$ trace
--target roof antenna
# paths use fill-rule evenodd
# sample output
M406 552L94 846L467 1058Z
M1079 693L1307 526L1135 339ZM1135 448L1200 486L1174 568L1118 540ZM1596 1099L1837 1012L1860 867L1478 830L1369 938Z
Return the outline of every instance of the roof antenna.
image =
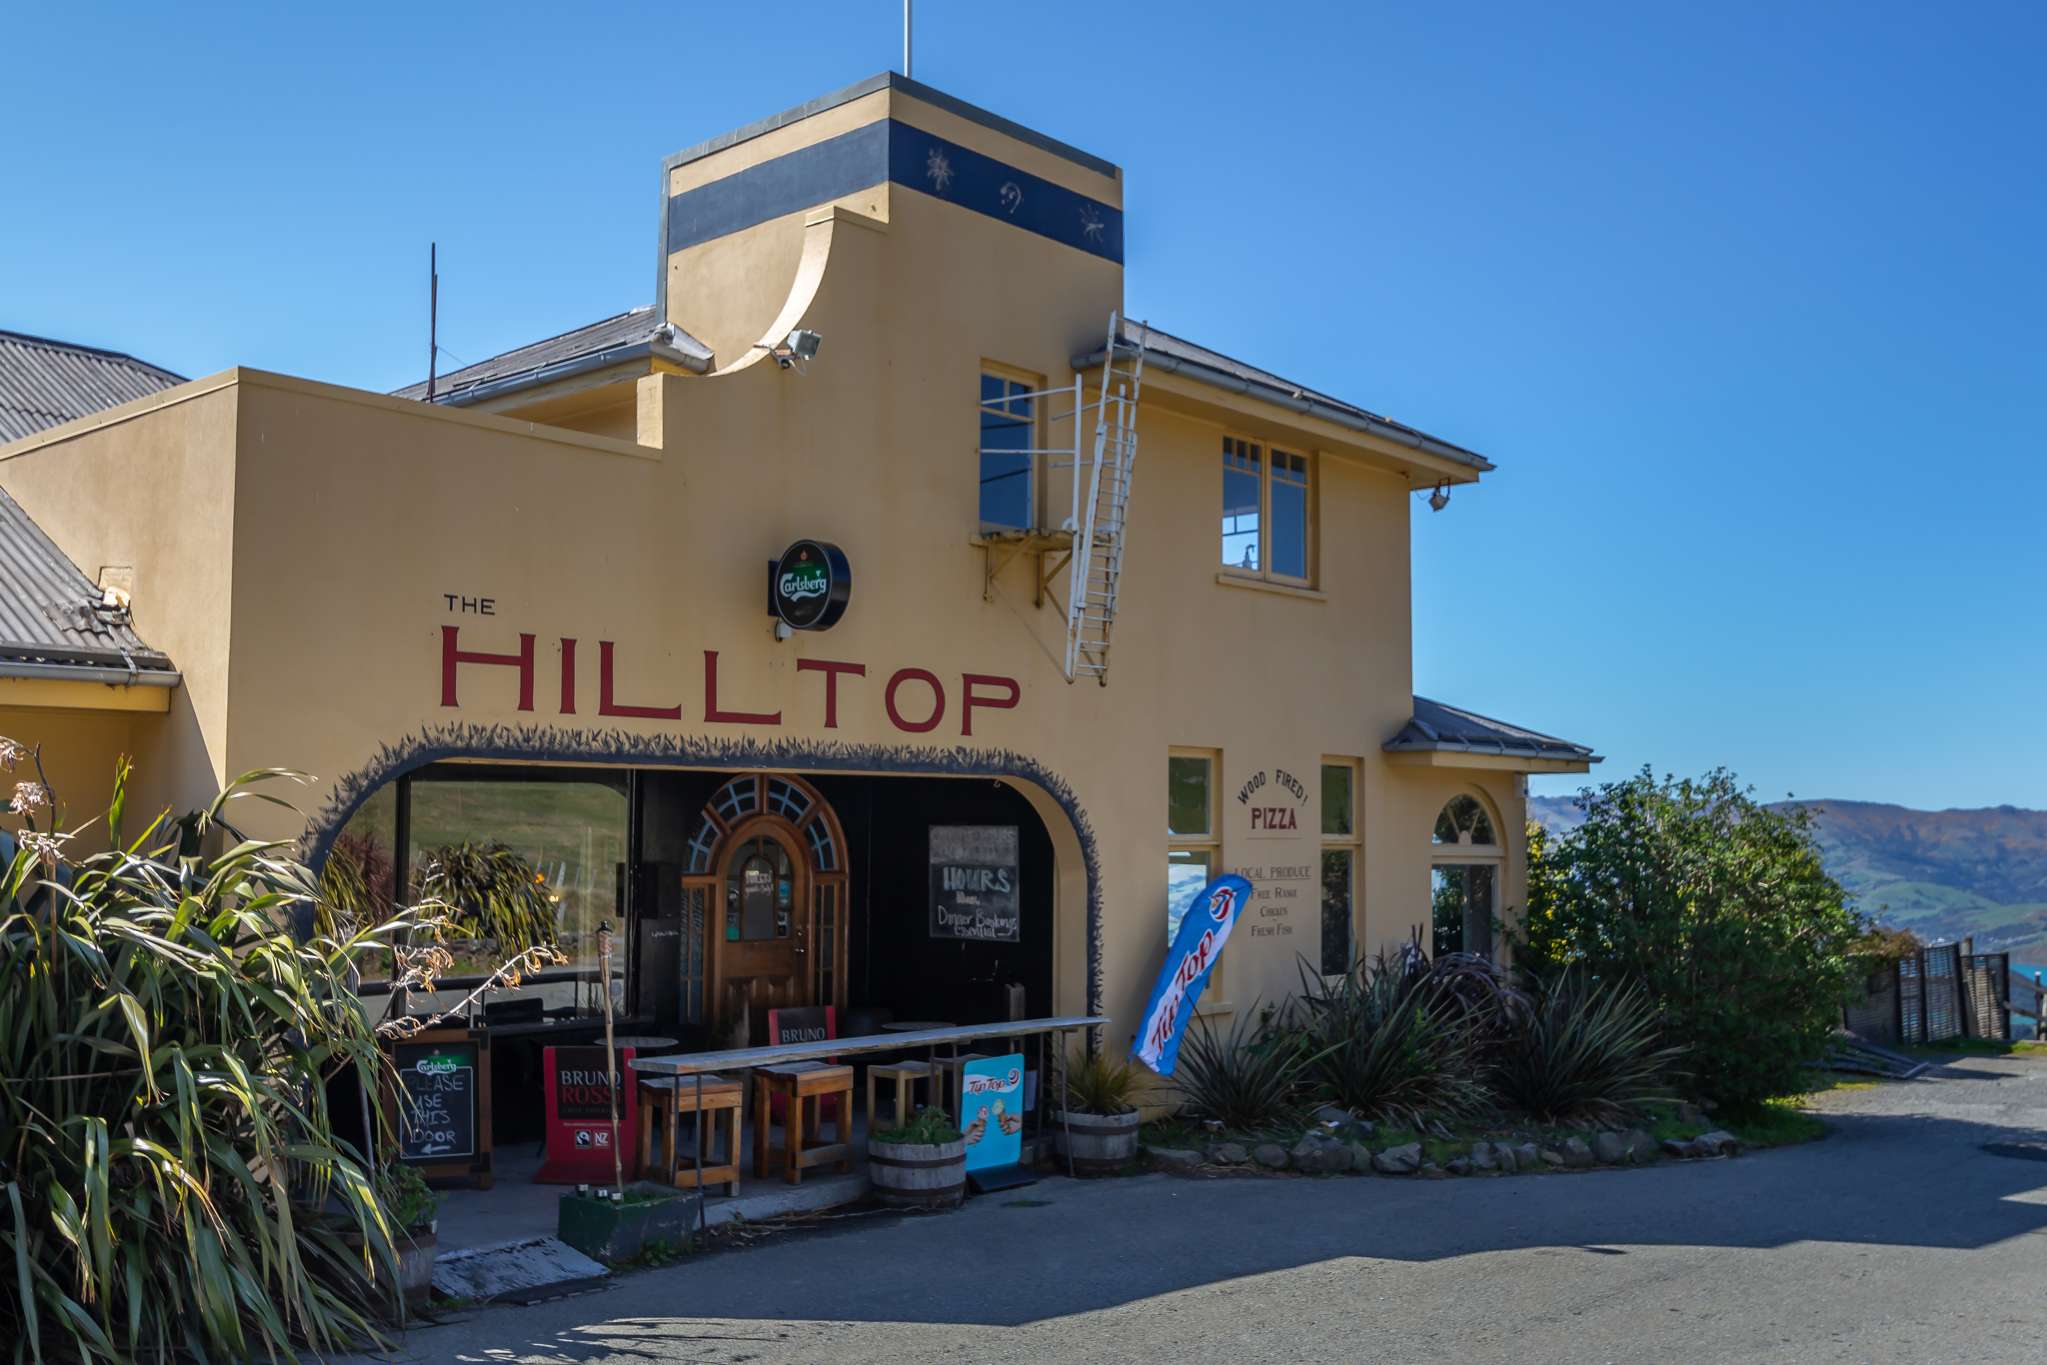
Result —
M912 74L912 0L903 0L903 51L902 72L907 80Z
M431 404L435 399L437 347L437 305L438 285L437 262L437 242L430 243L430 343L429 376L427 383L426 401Z

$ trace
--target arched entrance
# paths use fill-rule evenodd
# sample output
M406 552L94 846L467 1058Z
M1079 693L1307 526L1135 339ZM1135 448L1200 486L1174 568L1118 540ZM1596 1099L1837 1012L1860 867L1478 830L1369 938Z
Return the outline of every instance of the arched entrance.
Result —
M767 1009L845 1004L847 937L844 926L848 873L845 838L835 812L812 785L790 774L748 773L728 779L706 802L692 831L682 880L685 912L691 923L703 925L701 973L684 963L684 982L702 982L704 1014L713 1036L729 1046L765 1043Z

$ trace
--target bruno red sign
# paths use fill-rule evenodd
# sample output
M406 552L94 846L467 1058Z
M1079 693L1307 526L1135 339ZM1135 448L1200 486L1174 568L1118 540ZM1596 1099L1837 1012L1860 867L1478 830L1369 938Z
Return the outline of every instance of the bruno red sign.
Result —
M603 1046L550 1046L543 1049L545 1081L545 1161L534 1179L543 1183L610 1183L614 1176L611 1113L611 1085ZM636 1050L622 1047L618 1054L617 1072L622 1095L619 1104L617 1130L622 1167L628 1179L636 1177L637 1091L630 1065Z

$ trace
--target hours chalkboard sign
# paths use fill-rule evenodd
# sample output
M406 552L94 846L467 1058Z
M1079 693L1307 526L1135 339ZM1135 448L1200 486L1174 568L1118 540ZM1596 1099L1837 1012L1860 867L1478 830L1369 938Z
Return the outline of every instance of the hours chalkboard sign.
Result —
M1020 941L1019 846L1017 826L930 826L929 831L930 901L930 935L935 938L1014 943Z
M392 1046L396 1091L389 1097L399 1159L430 1177L477 1178L486 1186L490 1183L490 1058L487 1034L459 1028L423 1031Z

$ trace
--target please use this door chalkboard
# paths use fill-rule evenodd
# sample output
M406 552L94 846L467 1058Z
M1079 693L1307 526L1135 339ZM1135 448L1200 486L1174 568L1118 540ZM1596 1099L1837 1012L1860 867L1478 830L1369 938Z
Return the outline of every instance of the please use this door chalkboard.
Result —
M933 938L1012 943L1020 942L1019 843L1017 826L933 826L929 827L930 933Z
M396 1093L388 1097L388 1112L397 1129L397 1158L427 1178L471 1180L483 1189L492 1185L491 1162L490 1056L488 1034L464 1028L425 1030L391 1046L396 1076Z

